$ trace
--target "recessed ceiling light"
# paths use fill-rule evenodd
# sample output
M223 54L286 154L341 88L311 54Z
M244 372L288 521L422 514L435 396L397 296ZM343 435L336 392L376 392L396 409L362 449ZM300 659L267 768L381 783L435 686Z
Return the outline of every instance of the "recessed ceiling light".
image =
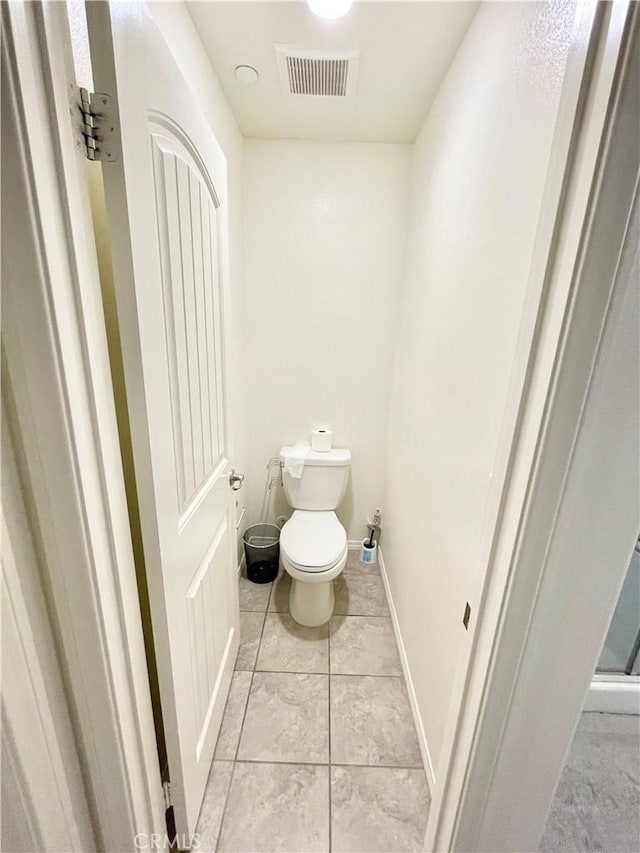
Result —
M330 19L334 19L342 17L350 10L353 0L306 0L313 13L320 17Z
M235 75L238 80L244 83L254 83L258 81L259 77L259 73L254 67L247 65L240 65L235 68Z

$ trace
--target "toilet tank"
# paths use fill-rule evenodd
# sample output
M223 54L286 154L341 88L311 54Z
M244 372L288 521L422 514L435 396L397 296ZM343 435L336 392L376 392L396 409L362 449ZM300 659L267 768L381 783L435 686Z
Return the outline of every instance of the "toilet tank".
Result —
M288 503L294 509L322 511L334 510L338 508L344 497L348 483L351 463L351 452L347 449L333 449L327 452L318 452L308 449L301 478L295 478L283 470L283 486ZM280 456L281 463L285 462L287 456L295 449L290 446L281 447Z

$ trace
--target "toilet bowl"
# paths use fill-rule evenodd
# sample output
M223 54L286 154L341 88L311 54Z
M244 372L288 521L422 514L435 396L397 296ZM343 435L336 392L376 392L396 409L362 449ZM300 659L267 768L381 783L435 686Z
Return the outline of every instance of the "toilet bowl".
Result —
M294 620L303 626L316 627L326 623L332 617L335 601L333 582L346 566L348 551L346 532L334 512L296 510L282 528L280 539L280 553L282 566L292 579L290 597L290 613Z
M302 470L288 471L287 460L293 458L300 463L300 448L282 447L280 457L283 467L283 484L286 497L294 512L282 529L280 539L280 557L283 568L291 576L290 613L294 620L303 626L314 627L326 623L332 616L335 602L333 582L346 566L348 549L346 531L334 513L345 496L351 465L351 453L346 448L320 452L309 449L306 453Z

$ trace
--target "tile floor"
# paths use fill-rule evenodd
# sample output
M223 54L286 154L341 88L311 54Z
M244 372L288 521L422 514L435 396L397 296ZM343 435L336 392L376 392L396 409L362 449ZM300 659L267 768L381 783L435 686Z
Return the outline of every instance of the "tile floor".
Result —
M414 851L421 850L430 800L379 569L361 565L357 553L350 553L346 570L336 582L336 609L331 624L309 630L296 624L288 614L289 575L281 574L274 584L258 586L240 578L241 645L198 826L201 851L329 851L355 853L359 851Z
M611 853L636 853L640 848L640 717L599 713L583 713L574 738L549 814L545 831L539 849L545 853L574 853L582 851L607 851Z

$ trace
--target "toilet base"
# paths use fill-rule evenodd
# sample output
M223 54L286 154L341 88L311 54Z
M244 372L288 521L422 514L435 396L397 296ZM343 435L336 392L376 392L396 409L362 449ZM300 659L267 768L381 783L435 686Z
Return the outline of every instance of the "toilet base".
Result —
M328 622L333 614L335 602L335 598L332 580L320 583L310 583L297 581L292 579L289 604L291 617L299 624L308 627L315 627L320 626Z

